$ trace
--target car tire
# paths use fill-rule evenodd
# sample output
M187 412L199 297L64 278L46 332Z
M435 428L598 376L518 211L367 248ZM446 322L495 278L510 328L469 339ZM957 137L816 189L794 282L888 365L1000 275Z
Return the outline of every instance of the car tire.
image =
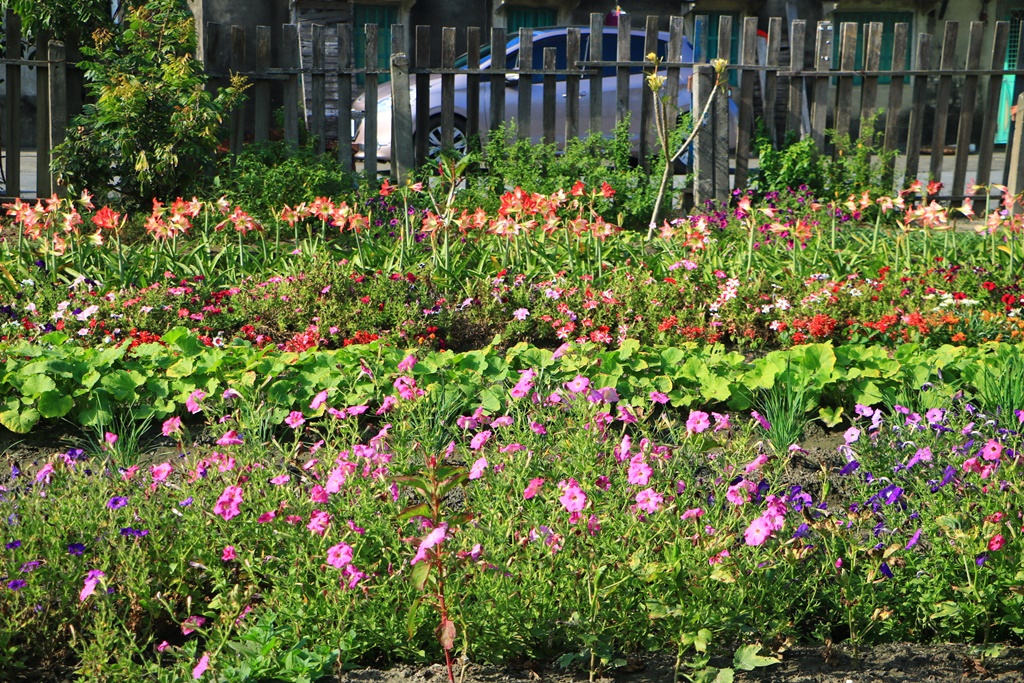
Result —
M442 118L440 114L432 116L429 120L427 130L427 160L436 160L440 155L442 148L441 142L442 138ZM462 156L468 152L467 122L463 117L456 115L454 118L453 149Z

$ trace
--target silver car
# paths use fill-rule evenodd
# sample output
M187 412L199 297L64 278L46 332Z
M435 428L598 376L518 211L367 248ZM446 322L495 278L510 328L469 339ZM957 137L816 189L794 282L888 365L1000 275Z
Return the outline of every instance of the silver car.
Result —
M544 48L556 49L556 69L567 69L567 26L533 30L533 68L538 70L543 62ZM389 163L391 156L392 100L390 82L378 88L377 160ZM454 146L457 151L465 150L467 139L467 75L456 75L454 79L454 97L455 117ZM441 149L441 75L433 75L429 85L430 111L428 139L429 156L434 157ZM616 116L617 81L615 67L607 66L602 68L602 129L606 134L613 130ZM638 149L641 100L646 83L642 67L635 66L630 69L630 87L631 135ZM536 74L530 79L531 97L530 136L535 143L543 140L543 76ZM365 94L355 101L352 112L357 158L365 158L364 114L365 100ZM505 89L505 115L510 120L517 116L519 91L524 85L515 74L509 74ZM590 119L590 79L584 78L580 80L579 129L586 132ZM480 120L483 126L490 120L491 80L484 75L480 80ZM616 61L618 28L605 27L603 34L602 61ZM678 104L681 111L689 111L691 99L688 84L692 71L681 68ZM643 31L632 31L630 61L641 63L644 59L645 35ZM520 40L517 34L506 45L506 68L518 69ZM556 142L561 147L565 142L565 106L556 108ZM581 60L589 58L590 27L580 27ZM566 77L560 74L556 79L556 99L561 102L566 96ZM735 145L736 104L729 100L731 146ZM693 49L688 39L683 39L682 62L693 62ZM490 45L481 47L480 66L485 69L491 66ZM661 31L658 40L658 55L665 57L669 34ZM456 61L456 68L466 68L468 60L465 54ZM412 86L410 94L414 113L416 104L416 89Z

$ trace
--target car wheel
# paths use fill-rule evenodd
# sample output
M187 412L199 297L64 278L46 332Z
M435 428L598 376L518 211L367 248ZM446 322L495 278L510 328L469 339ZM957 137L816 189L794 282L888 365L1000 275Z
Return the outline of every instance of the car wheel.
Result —
M440 115L435 115L428 121L427 144L427 159L434 160L440 157L442 149L442 123ZM454 116L453 145L452 149L460 155L466 154L468 143L466 120L459 116Z

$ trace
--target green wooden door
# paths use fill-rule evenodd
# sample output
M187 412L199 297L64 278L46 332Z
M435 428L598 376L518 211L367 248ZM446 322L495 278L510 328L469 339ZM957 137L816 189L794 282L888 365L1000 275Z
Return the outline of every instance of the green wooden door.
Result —
M354 49L355 62L358 69L368 66L383 67L389 65L392 32L390 27L398 22L398 13L397 6L388 6L361 4L356 3L354 7L353 21ZM376 24L378 28L378 52L376 62L371 59L368 65L365 44L365 24ZM384 82L390 79L390 75L382 74L378 76L378 82ZM356 81L361 84L365 82L364 75L358 74Z

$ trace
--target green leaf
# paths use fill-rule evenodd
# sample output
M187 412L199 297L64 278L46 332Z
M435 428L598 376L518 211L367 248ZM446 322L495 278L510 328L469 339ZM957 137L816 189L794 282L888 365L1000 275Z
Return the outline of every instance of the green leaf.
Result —
M762 646L755 644L741 646L734 654L733 667L740 670L749 671L755 668L768 666L780 663L779 659L772 657L767 657L759 655Z
M188 357L183 357L169 367L166 371L167 376L173 378L182 378L187 377L192 374L195 368L195 365L192 359Z
M724 668L719 670L717 675L715 679L714 678L714 683L733 683L734 679L734 673L733 669L729 668Z
M501 411L501 402L491 389L483 389L479 395L480 404L487 412L494 413Z
M40 396L37 405L39 411L43 418L49 418L63 417L71 410L74 405L74 400L69 396L57 391L47 391Z
M56 389L56 383L49 377L42 374L31 374L28 378L22 385L21 390L24 396L33 398Z
M8 402L9 409L0 413L0 423L5 427L12 432L20 434L28 433L40 418L40 412L34 408L27 408L23 410L19 410L15 408L10 408L11 403Z
M624 360L630 358L640 347L639 341L635 339L626 339L619 345L619 359Z
M406 508L399 514L398 519L400 521L406 521L416 516L429 517L431 512L429 504L422 503L421 504L410 506Z
M430 574L431 566L430 562L423 560L414 565L411 574L413 585L419 590L423 590Z
M418 596L412 603L409 608L407 615L407 625L408 635L410 640L414 637L416 624L416 619L418 611L423 599L422 596Z
M140 384L131 373L124 370L117 370L109 374L104 375L99 383L111 392L114 398L119 401L124 401L135 397L135 390Z
M844 409L841 405L840 407L834 408L823 407L819 409L819 417L827 427L833 427L841 421Z

